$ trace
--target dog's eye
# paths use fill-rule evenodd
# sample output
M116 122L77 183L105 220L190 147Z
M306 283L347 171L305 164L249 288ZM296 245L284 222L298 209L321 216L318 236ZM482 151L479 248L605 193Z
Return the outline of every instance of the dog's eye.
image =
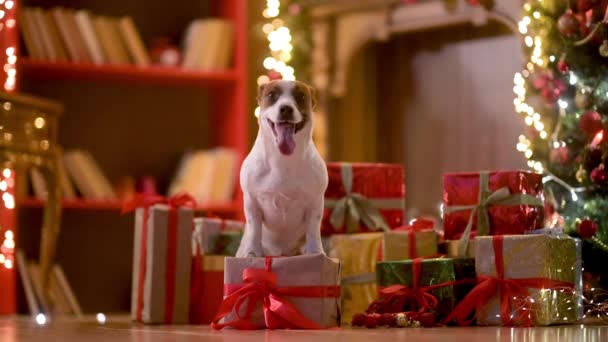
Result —
M302 93L296 93L295 96L294 95L296 101L300 104L304 104L306 100L306 96Z
M267 95L268 99L272 102L275 102L276 101L278 96L277 92L273 92L275 91L268 93Z

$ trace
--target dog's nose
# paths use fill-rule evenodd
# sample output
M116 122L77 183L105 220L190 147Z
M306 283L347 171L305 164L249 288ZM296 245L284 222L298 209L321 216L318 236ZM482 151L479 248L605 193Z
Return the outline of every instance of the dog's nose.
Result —
M279 121L287 121L289 122L294 121L294 111L292 107L288 105L284 105L280 107L279 112Z

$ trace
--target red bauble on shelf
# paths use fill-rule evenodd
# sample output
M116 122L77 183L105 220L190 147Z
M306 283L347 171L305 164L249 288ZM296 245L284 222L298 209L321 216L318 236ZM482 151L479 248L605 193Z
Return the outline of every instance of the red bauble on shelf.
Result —
M596 233L598 228L598 226L596 222L590 219L586 218L587 219L584 219L578 224L577 229L578 233L581 237L581 238L585 239L593 237Z
M565 59L566 58L563 58L559 60L557 65L558 69L561 73L568 73L570 69L568 64Z
M601 115L596 111L588 111L581 116L579 122L579 128L584 132L587 137L592 137L599 131L603 128L602 119Z

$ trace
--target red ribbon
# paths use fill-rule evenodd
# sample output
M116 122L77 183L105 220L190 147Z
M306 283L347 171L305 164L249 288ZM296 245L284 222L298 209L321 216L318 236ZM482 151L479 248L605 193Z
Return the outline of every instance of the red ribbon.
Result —
M293 305L281 297L286 296L316 298L331 297L338 298L340 294L340 286L311 286L277 287L277 275L271 271L272 257L265 257L265 269L247 268L243 271L243 284L225 284L225 291L226 296L219 309L211 325L213 329L219 330L225 327L231 327L243 330L251 330L259 327L249 321L258 301L262 301L265 322L265 326L270 329L323 329L320 325L305 316ZM221 319L233 312L236 314L237 318L229 322L219 323Z
M399 308L399 312L404 311L418 311L421 313L435 308L438 304L437 298L432 294L428 292L438 286L432 286L420 287L420 281L422 273L422 262L423 258L417 258L413 260L412 268L413 276L413 282L412 287L401 285L393 285L380 290L380 294L386 297L386 300L390 303L395 303L394 305Z
M461 326L467 326L471 324L483 306L494 296L498 293L500 301L500 315L503 325L510 326L517 324L528 327L532 325L531 310L532 303L529 299L530 295L528 289L532 288L539 289L564 289L572 292L574 288L572 283L545 278L535 278L505 279L504 274L503 245L503 236L493 236L494 254L497 276L478 276L478 284L456 307L444 321L444 325L454 320ZM514 314L513 307L521 308Z
M394 229L398 231L407 231L408 235L408 250L409 258L412 259L417 258L416 232L423 232L432 230L434 225L433 221L424 219L415 219L411 225L404 226Z
M156 204L165 204L169 206L167 241L167 255L165 285L165 323L171 323L173 320L173 312L175 297L175 277L177 258L177 232L178 220L177 209L181 207L188 207L192 208L196 207L196 202L189 194L178 194L167 199L157 195L138 194L132 199L124 203L122 210L122 214L128 213L138 208L144 208L144 214L142 228L141 249L139 263L140 261L138 281L136 316L136 321L142 321L143 308L144 304L144 286L146 271L146 265L148 233L149 208Z

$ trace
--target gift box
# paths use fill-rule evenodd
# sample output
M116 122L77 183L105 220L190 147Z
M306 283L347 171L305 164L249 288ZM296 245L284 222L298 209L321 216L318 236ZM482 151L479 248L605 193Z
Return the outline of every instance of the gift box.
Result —
M193 257L192 264L192 268L190 294L190 307L189 322L192 324L207 324L211 323L223 300L224 280L224 268L225 256L217 255L202 255L198 254Z
M330 258L322 254L287 257L241 258L228 257L225 261L225 297L212 324L212 328L219 329L229 327L244 329L268 328L273 329L290 328L317 329L338 326L340 319L340 264L338 260Z
M385 230L403 225L405 204L405 179L403 167L397 164L352 163L327 163L329 182L325 195L325 209L322 222L321 231L324 236L339 233L349 233Z
M410 260L378 262L376 274L380 297L369 309L377 313L411 311L436 313L439 319L445 318L452 310L458 300L458 296L464 296L471 285L475 283L475 269L473 260L469 258L452 259L448 258L440 258L428 259L419 258Z
M191 235L193 227L193 210L194 202L188 197L178 197L165 201L169 204L152 204L153 201L144 200L135 202L141 204L135 211L135 224L132 289L131 315L133 320L145 323L160 323L164 324L179 323L188 323L191 262Z
M460 245L460 240L449 240L443 242L444 253L448 257L465 257L474 258L475 254L475 240L470 240L466 249L465 255L460 255L461 253L459 249Z
M476 270L480 282L460 303L448 319L455 319L460 325L467 325L472 322L466 318L475 311L478 325L518 325L527 326L572 323L579 321L582 317L583 309L581 299L582 282L581 249L581 241L567 236L535 235L505 235L507 236L476 237Z
M342 301L342 323L350 322L354 314L365 310L369 304L373 301L377 294L377 289L375 279L376 264L380 257L380 249L383 238L383 233L363 233L359 234L345 234L333 235L323 239L325 250L328 256L339 259L342 265L341 273Z
M390 261L412 259L419 257L426 257L437 256L438 252L438 238L437 234L433 229L433 222L426 220L416 220L410 225L404 226L388 232L384 232L383 246L382 251L383 257L383 261Z
M460 255L464 255L469 239L475 236L514 234L522 234L526 231L541 228L543 224L542 175L524 171L505 171L487 172L483 171L478 173L464 173L444 174L443 179L444 231L446 240L461 240Z
M217 255L234 256L239 247L242 238L244 227L244 223L239 221L225 220L218 218L211 218L202 217L193 219L195 228L193 234L193 242L196 242L200 246L202 254Z

